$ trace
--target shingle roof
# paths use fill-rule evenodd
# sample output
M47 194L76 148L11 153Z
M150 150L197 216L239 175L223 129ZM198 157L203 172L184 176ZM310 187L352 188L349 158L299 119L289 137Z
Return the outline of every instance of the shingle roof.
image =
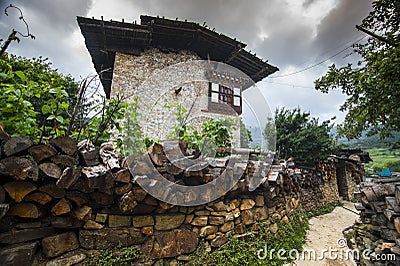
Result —
M78 24L85 39L86 46L91 56L96 70L99 73L107 98L110 94L115 53L116 52L138 55L145 49L152 47L158 48L162 51L170 51L189 50L194 52L199 55L202 59L223 62L238 68L257 82L278 70L278 68L269 64L265 61L255 55L245 50L246 44L214 31L202 26L197 23L177 20L173 20L149 16L141 16L141 24L129 23L113 21L106 21L81 17L77 17Z

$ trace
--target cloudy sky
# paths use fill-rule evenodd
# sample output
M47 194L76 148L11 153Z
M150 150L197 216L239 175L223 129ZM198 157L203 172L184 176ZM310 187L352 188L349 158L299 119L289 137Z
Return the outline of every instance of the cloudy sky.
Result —
M336 116L339 123L344 115L337 110L345 97L338 92L323 94L313 88L314 80L326 73L328 66L333 63L339 66L356 62L357 58L347 47L364 36L354 28L370 11L372 0L198 0L116 0L112 1L100 0L44 0L20 1L0 0L0 38L6 39L12 28L25 32L23 25L18 20L19 15L16 10L9 10L9 16L5 16L3 10L11 3L21 8L32 33L37 39L22 39L20 43L12 43L8 52L27 57L48 57L55 68L78 79L95 71L76 21L76 16L82 16L118 20L124 19L129 22L138 21L141 14L183 19L201 23L206 22L209 27L248 44L247 48L272 64L279 67L280 71L256 84L264 94L272 110L278 107L294 108L298 106L323 120Z

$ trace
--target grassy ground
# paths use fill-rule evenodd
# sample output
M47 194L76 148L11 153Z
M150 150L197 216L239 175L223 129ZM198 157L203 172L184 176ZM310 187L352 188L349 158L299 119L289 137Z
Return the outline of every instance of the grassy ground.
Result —
M365 168L367 172L367 174L374 174L378 171L382 171L388 169L386 168L390 168L393 173L393 171L400 172L400 149L390 150L387 148L371 148L373 149L368 149L365 151L369 152L371 158L372 158L373 162L366 164Z

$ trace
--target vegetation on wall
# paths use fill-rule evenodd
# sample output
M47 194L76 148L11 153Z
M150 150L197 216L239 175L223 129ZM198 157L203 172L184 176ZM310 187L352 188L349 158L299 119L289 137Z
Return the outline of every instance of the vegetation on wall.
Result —
M318 119L310 116L309 112L303 112L298 108L290 110L284 108L275 110L275 128L272 121L268 122L263 133L267 140L276 135L276 150L279 158L287 159L292 156L297 162L308 165L314 165L317 159L324 159L331 154L332 154L336 147L336 141L330 133L333 126L330 120L324 121L320 124Z
M232 131L236 129L235 121L229 118L223 119L209 119L202 123L200 129L196 129L193 125L188 124L187 120L190 114L180 103L176 102L173 103L164 107L175 110L176 123L172 132L169 133L167 137L173 139L177 138L185 141L189 144L188 148L201 152L205 156L213 154L214 148L228 148L232 146Z
M272 233L269 229L269 222L260 222L254 226L259 229L256 233L250 234L246 237L239 238L232 236L227 243L216 249L207 253L205 244L200 244L198 248L190 257L191 259L187 265L264 265L284 265L294 261L288 257L284 260L278 258L277 251L281 249L285 250L287 256L290 250L297 250L300 254L306 239L306 235L308 228L308 218L300 212L293 212L289 217L289 221L281 224L278 220L279 229L276 233ZM272 252L272 259L269 252L273 249L277 252ZM248 231L251 232L251 227ZM260 255L261 259L257 256Z

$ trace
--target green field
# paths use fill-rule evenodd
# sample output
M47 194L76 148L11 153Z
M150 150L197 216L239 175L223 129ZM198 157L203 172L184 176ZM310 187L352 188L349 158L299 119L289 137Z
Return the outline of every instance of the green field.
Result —
M400 149L395 149L391 150L388 148L371 148L369 149L365 149L365 151L369 152L370 156L373 161L365 165L365 169L368 175L369 174L373 174L379 171L382 171L387 169L388 167L393 172L400 172Z

